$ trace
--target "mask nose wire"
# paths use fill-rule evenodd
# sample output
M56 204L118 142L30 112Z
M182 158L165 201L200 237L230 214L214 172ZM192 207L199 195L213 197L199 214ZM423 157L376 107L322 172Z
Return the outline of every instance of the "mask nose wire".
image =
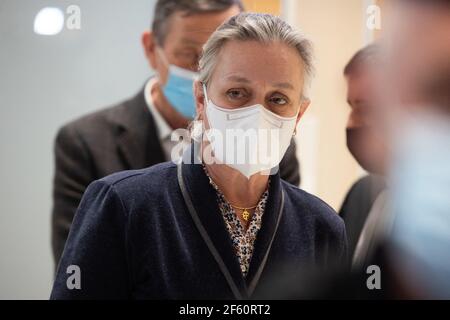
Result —
M158 46L156 46L156 50L159 56L163 62L163 63L167 69L169 68L170 64L168 61L168 60L162 48Z
M278 129L282 129L284 124L283 122L278 120L272 119L267 115L263 113L262 112L261 118L270 124L274 125Z

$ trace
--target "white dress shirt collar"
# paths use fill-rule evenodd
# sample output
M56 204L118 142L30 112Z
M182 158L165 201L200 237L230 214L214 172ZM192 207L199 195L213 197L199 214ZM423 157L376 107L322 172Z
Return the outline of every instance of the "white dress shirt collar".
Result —
M172 129L155 106L151 94L152 89L155 84L157 80L154 76L148 80L148 81L144 89L144 94L146 103L155 121L156 127L158 134L159 140L163 141L170 138L173 130Z

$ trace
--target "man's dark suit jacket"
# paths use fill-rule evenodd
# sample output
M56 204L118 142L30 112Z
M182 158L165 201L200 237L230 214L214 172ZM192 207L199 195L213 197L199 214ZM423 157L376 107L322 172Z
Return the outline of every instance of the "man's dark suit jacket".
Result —
M339 212L339 214L344 221L346 228L349 247L348 248L349 258L352 257L366 220L370 212L375 201L380 193L385 187L385 183L381 177L373 175L367 175L355 182L347 194L345 199Z
M105 109L83 117L62 127L58 133L55 143L55 170L53 196L52 227L52 248L56 265L61 257L73 218L82 196L88 185L93 181L119 171L144 168L170 160L165 158L162 146L159 139L155 122L145 100L143 89L135 97L118 105ZM291 184L300 185L299 165L296 156L296 145L292 143L280 165L280 173L282 178Z
M345 228L341 218L323 201L280 179L279 173L270 177L269 193L261 226L256 239L248 274L243 276L230 236L218 206L216 193L201 164L185 164L178 166L171 161L144 169L117 173L93 182L84 194L73 223L58 269L51 296L52 299L232 299L251 298L262 289L261 285L274 275L282 276L278 271L286 265L293 266L297 271L307 268L326 269L346 260L346 239ZM77 283L76 277L80 286L78 290L69 286ZM79 273L70 271L74 266L78 267Z

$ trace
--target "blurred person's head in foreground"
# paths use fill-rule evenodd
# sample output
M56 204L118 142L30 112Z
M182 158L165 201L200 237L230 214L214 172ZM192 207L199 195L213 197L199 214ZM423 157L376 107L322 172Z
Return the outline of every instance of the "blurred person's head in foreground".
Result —
M383 174L385 170L385 147L378 131L380 130L376 124L375 114L378 107L379 101L378 85L379 73L380 47L376 44L371 44L358 51L351 59L346 66L344 70L344 74L347 84L347 102L351 109L346 127L347 143L347 147L355 159L361 166L365 170L373 174Z
M450 0L396 0L391 4L383 42L386 61L385 70L387 76L384 84L385 94L392 100L392 106L386 106L386 109L391 109L395 112L402 111L411 114L415 112L446 112L450 114L450 103L448 85L450 70Z
M385 92L391 104L384 112L393 152L390 178L392 189L392 210L395 216L391 240L392 256L396 272L405 287L409 289L407 296L415 298L450 298L450 98L450 0L398 0L393 2L385 40L386 58L386 73Z
M152 91L152 96L160 112L173 128L185 127L195 114L195 104L193 94L193 82L197 78L198 64L203 46L211 35L222 23L243 10L243 6L241 0L160 0L156 3L151 31L147 31L142 34L142 42L145 53L150 65L157 75L157 82Z

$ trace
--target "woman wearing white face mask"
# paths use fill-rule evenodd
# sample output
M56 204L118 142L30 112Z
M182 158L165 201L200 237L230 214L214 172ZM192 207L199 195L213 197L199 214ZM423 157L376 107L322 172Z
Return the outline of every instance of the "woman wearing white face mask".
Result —
M194 84L198 119L203 121L203 138L193 143L194 154L187 152L182 163L168 163L137 171L119 173L96 182L89 187L79 208L58 272L51 298L179 298L192 299L249 298L255 295L264 280L270 278L275 270L284 264L300 267L315 265L323 266L345 259L346 249L345 229L341 220L330 207L317 198L281 180L276 169L295 132L295 128L309 102L302 95L304 84L311 70L310 44L303 36L277 17L257 14L240 14L221 26L205 45L200 65L200 81ZM67 290L67 268L71 265L79 266L84 280L82 290Z

